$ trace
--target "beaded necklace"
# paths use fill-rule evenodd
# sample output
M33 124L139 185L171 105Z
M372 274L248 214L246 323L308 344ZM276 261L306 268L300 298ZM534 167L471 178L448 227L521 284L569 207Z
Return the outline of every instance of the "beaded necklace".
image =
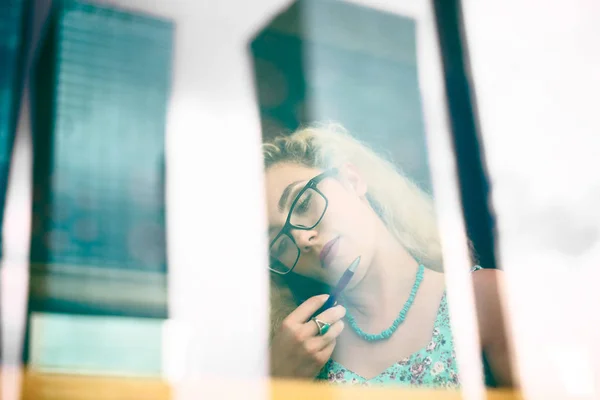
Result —
M395 319L390 327L377 334L370 334L363 331L357 324L353 316L347 312L346 314L346 318L350 326L359 337L365 341L372 342L389 339L404 321L406 317L406 315L413 303L419 287L423 278L424 271L424 267L421 263L418 268L416 278L408 299L404 305L397 318Z

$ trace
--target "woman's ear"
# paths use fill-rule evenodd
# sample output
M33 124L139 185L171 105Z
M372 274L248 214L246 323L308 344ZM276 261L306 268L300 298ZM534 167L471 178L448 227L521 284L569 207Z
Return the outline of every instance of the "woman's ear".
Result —
M359 170L356 167L356 166L350 163L345 163L339 168L339 172L344 182L361 198L365 197L367 190L367 184Z

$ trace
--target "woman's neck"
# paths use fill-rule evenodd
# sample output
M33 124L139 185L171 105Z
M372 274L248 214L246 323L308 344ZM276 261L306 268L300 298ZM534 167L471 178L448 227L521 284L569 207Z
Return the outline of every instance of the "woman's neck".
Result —
M345 291L344 298L346 307L353 315L358 323L371 331L377 331L387 329L389 325L397 316L407 298L414 284L418 267L418 263L391 234L384 227L385 231L380 237L379 244L366 274L356 286Z

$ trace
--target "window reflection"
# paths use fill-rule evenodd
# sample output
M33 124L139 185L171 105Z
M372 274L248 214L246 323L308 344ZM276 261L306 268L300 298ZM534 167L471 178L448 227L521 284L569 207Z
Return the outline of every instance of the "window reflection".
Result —
M390 384L460 389L461 381L450 322L441 248L433 202L417 70L415 23L412 19L339 2L327 1L300 1L275 18L251 43L257 93L263 127L267 216L270 231L280 235L283 228L295 245L294 269L287 274L271 273L271 375L277 376L369 385ZM473 255L472 272L479 319L486 383L491 386L512 383L496 286L501 273L479 268ZM318 186L329 205L316 226L289 227L292 199L281 208L283 195L290 184L302 187L331 167L340 171ZM319 310L357 257L361 262L333 306L325 311ZM270 270L281 271L281 259L270 257Z

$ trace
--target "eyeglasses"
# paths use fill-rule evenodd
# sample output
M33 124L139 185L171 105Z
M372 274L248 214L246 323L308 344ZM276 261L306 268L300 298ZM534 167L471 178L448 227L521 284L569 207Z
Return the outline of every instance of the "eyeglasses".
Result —
M312 178L300 191L292 203L285 224L275 238L271 241L269 249L270 253L270 270L281 275L285 275L291 272L297 264L301 252L290 232L292 229L303 230L310 230L316 227L322 219L328 207L328 201L326 197L316 186L325 178L337 175L337 169L330 169Z

